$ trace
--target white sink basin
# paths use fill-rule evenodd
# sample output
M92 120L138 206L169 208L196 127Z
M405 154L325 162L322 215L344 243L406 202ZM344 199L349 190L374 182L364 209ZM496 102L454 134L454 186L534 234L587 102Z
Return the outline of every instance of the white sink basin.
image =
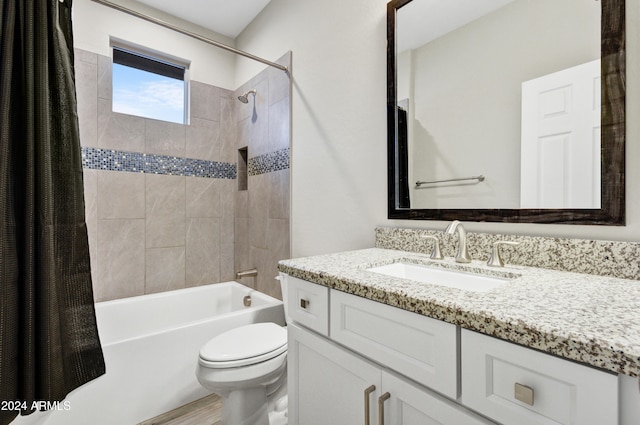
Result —
M477 292L487 292L496 288L508 282L510 278L503 278L494 276L484 275L437 267L432 267L409 263L403 263L399 262L382 266L365 269L368 271L394 277L412 280L442 286Z

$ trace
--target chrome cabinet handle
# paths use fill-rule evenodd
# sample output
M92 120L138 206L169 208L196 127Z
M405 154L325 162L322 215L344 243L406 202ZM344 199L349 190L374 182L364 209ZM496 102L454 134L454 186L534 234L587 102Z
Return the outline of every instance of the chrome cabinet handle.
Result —
M378 398L378 412L379 418L378 416L379 425L384 425L384 402L390 398L391 396L389 392L386 392Z
M303 309L307 309L310 303L310 301L305 299L300 299L300 307Z
M370 425L370 395L374 392L376 388L375 385L370 386L364 390L364 424L366 425Z

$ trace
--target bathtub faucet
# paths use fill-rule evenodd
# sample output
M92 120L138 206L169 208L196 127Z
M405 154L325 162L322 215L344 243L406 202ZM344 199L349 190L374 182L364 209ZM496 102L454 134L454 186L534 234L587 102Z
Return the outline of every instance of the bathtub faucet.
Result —
M236 279L239 279L245 277L252 277L257 276L258 272L257 269L254 268L249 270L237 272L236 275Z

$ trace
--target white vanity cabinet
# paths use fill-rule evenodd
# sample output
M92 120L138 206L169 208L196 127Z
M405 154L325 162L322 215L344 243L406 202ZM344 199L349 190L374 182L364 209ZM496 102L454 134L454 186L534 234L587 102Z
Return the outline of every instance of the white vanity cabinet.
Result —
M428 424L455 425L499 424L510 425L640 425L640 380L626 376L619 376L465 329L418 314L284 275L288 285L289 335L288 357L289 425L424 425Z
M457 328L453 325L334 290L323 292L324 287L317 285L318 291L308 287L309 282L287 276L288 291L287 295L290 318L293 322L288 325L288 356L289 424L294 425L343 425L374 424L401 425L445 424L486 425L491 423L449 399L429 389L434 389L455 399L458 392L457 369ZM325 320L330 333L325 333ZM324 300L325 293L330 301ZM310 311L315 304L316 310Z
M435 424L468 425L487 425L493 423L483 419L444 397L438 395L383 367L364 358L326 338L293 324L289 324L288 367L289 425L416 425Z

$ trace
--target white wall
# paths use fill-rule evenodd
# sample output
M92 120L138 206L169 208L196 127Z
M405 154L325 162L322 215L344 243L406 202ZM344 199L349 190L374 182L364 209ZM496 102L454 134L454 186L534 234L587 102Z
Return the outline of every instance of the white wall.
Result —
M105 56L111 57L110 36L189 61L189 79L232 90L236 89L235 78L235 54L225 51L206 43L97 3L90 0L75 0L73 4L74 47ZM233 40L221 35L181 20L132 0L113 0L111 1L133 10L144 13L225 44L233 46Z
M292 188L292 256L300 256L373 246L373 228L378 225L444 229L445 222L387 220L386 167L386 0L327 0L320 2L309 0L273 0L237 40L237 47L268 58L276 58L289 49L293 51ZM627 117L627 171L627 227L488 223L469 223L466 227L472 231L635 241L640 240L640 176L640 121L633 118L640 115L640 3L627 0ZM254 64L243 61L238 65L236 78L241 82L256 73Z
M297 256L372 246L374 241L374 226L386 221L386 87L386 23L385 0L329 0L323 1L301 0L273 0L236 41L238 48L269 59L279 58L287 50L293 50L292 131L292 255ZM238 59L237 81L245 81L260 68L245 59Z

